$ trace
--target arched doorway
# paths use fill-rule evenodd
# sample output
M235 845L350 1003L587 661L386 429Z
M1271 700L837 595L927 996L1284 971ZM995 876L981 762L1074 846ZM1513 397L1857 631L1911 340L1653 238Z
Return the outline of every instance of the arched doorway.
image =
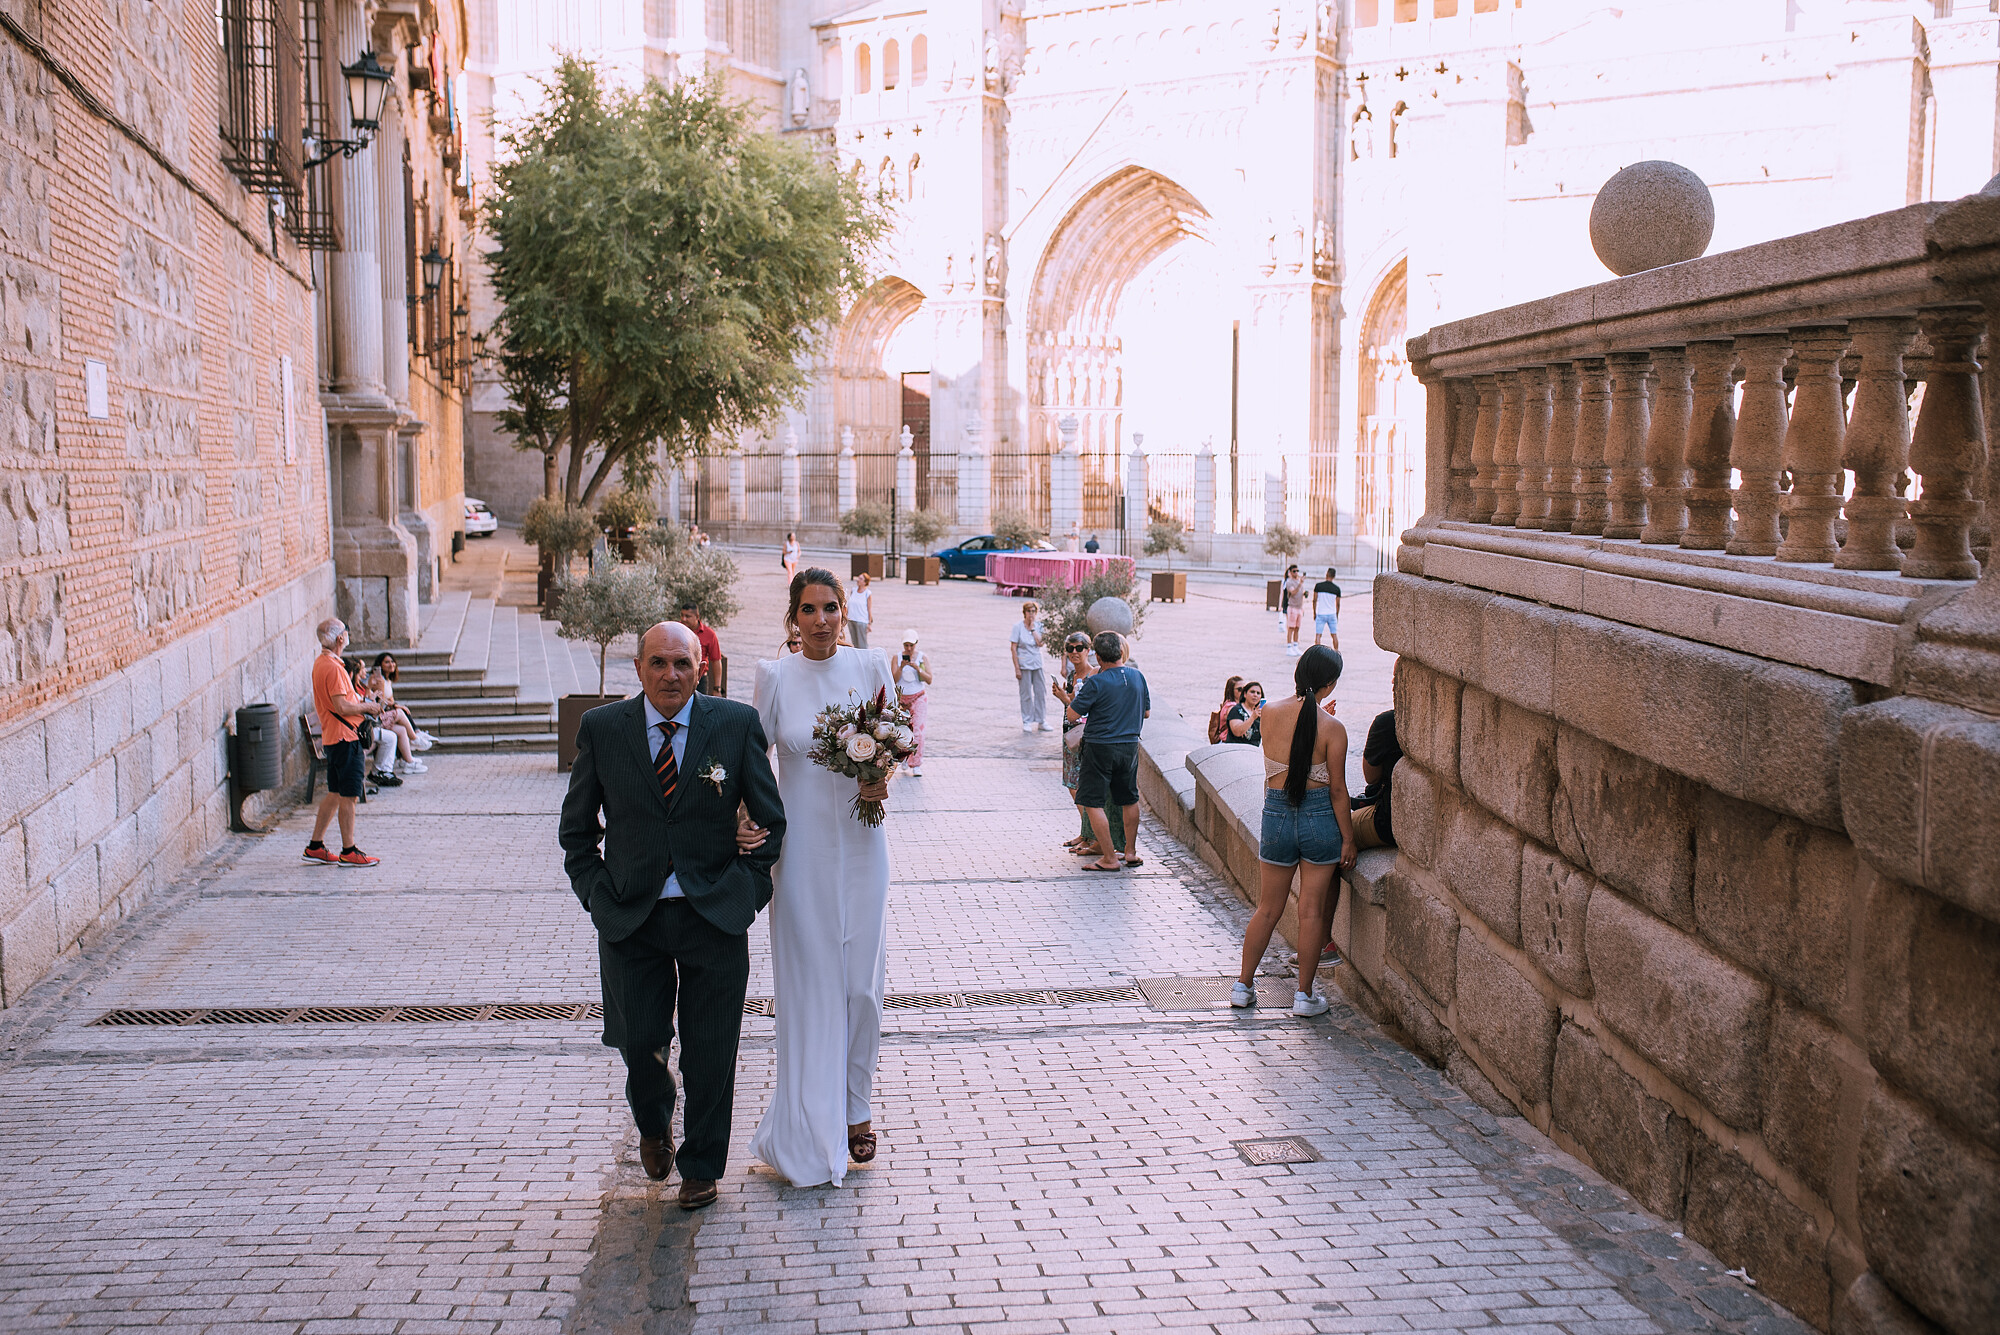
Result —
M1211 288L1218 267L1210 253L1193 260L1176 250L1185 242L1198 242L1207 253L1209 214L1190 193L1166 176L1130 166L1111 175L1089 192L1058 226L1036 270L1029 301L1027 338L1028 414L1026 454L995 461L994 508L1024 509L1046 521L1049 513L1047 458L1062 448L1058 424L1068 416L1077 419L1077 447L1083 459L1083 526L1087 531L1115 528L1128 414L1127 339L1120 323L1120 300L1136 288L1143 298L1136 305L1153 310L1163 289ZM1227 324L1217 322L1223 352L1210 369L1221 378L1226 406ZM1150 405L1164 419L1186 418L1169 405ZM1183 351L1200 341L1198 333L1179 340ZM1177 377L1160 373L1155 382L1173 385ZM1199 437L1179 443L1191 454ZM1156 437L1148 451L1171 443Z
M874 283L856 300L843 321L834 345L831 412L823 416L831 434L822 447L828 456L837 456L843 429L851 430L856 457L857 494L864 500L885 499L895 479L895 464L901 429L911 417L908 399L913 392L922 400L920 454L928 455L928 382L930 337L917 317L924 305L924 293L901 277L887 276ZM833 482L813 483L802 469L802 489L831 488ZM927 473L927 458L920 458L920 474ZM827 477L833 477L831 460L826 465Z
M1406 261L1398 261L1382 280L1368 306L1362 329L1357 383L1356 518L1359 539L1374 548L1376 572L1391 570L1400 529L1417 517L1421 499L1421 479L1416 472L1422 451L1410 439L1411 421L1422 405L1411 397L1416 388L1405 349L1407 322Z

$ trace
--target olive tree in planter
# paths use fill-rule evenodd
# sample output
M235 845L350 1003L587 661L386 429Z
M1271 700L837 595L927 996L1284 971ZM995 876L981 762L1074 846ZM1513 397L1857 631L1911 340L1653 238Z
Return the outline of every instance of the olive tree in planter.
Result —
M907 530L912 542L918 550L917 554L906 558L906 582L922 584L937 584L941 576L941 559L929 554L929 549L948 532L950 524L946 517L933 510L917 510L910 514L907 521Z
M1166 556L1169 568L1166 572L1154 572L1151 578L1151 596L1152 600L1186 601L1186 573L1172 570L1172 553L1186 551L1183 525L1177 520L1154 520L1148 525L1144 554L1149 557Z
M553 587L568 576L571 558L589 553L599 531L596 520L584 507L544 496L531 503L524 517L522 531L524 539L538 548L540 560L537 599L544 608L550 608Z
M869 540L887 537L889 518L888 508L878 503L869 502L859 504L839 517L839 526L842 534L862 540L864 551L852 555L850 575L855 577L866 572L873 579L881 579L884 573L883 555L869 551Z
M638 556L635 532L656 523L657 515L652 501L641 493L625 487L608 495L596 514L598 523L618 549L622 560L634 561Z
M1265 553L1286 561L1288 565L1296 560L1307 544L1307 537L1284 523L1280 522L1271 526L1266 533L1263 549ZM1282 578L1267 581L1267 610L1278 610L1280 606L1282 583Z
M1020 511L1000 511L993 515L994 534L1004 548L1031 548L1048 538L1047 531L1038 526L1030 515Z
M584 712L622 697L605 694L608 645L624 634L639 634L671 615L670 600L657 570L650 564L630 564L606 560L596 563L585 578L578 580L559 579L553 594L553 606L561 638L591 642L599 646L600 689L596 695L564 695L558 703L558 769L568 769L576 757L576 733Z

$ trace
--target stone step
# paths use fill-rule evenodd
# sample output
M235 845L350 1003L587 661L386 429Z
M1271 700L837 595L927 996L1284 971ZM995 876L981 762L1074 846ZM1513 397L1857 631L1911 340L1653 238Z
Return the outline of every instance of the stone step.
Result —
M461 753L469 752L510 751L555 753L556 737L553 731L534 734L482 734L458 736L440 736L432 753L447 752Z
M531 734L547 731L551 722L549 713L545 710L537 714L493 714L457 716L440 719L428 729L441 743L444 739L477 735L514 735Z
M459 642L471 600L471 594L465 590L453 590L443 593L424 627L415 651L415 660L425 662L448 662Z
M412 664L399 659L399 674L397 685L399 689L410 684L425 684L441 682L479 681L486 675L482 670L451 666L447 663L423 664Z
M526 696L481 696L462 695L432 700L403 702L420 724L428 725L427 720L473 716L525 715L548 715L553 708L553 702L546 698L534 698Z
M483 673L487 668L492 647L493 631L496 609L495 599L489 598L472 598L469 603L464 626L451 661L453 666Z
M438 700L480 697L492 698L513 697L519 693L518 684L511 682L496 683L478 679L398 684L397 695L399 702L414 706Z

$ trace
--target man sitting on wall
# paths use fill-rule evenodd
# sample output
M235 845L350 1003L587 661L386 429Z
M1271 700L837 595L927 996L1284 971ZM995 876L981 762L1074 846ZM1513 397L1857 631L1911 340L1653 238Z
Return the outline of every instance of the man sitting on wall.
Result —
M1392 771L1404 756L1395 731L1395 715L1392 709L1378 714L1371 723L1363 751L1363 776L1367 786L1360 796L1350 798L1357 846L1362 849L1395 845L1391 809Z

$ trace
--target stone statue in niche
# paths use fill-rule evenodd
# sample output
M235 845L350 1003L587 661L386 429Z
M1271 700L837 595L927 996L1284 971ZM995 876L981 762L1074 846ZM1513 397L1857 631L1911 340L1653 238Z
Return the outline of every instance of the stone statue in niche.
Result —
M990 295L1001 295L1002 238L996 233L987 233L985 240L985 246L983 270L986 292Z
M803 68L795 68L789 84L789 113L793 125L803 125L808 121L810 114L810 92L807 74Z
M1350 150L1351 160L1370 159L1374 158L1374 144L1372 126L1372 112L1364 102L1354 114L1350 136Z
M987 32L984 39L982 62L984 85L987 92L1000 92L1002 75L1001 50L998 36L991 32Z
M1323 217L1315 222L1314 239L1314 262L1315 272L1323 276L1331 273L1334 265L1334 244L1331 228Z

